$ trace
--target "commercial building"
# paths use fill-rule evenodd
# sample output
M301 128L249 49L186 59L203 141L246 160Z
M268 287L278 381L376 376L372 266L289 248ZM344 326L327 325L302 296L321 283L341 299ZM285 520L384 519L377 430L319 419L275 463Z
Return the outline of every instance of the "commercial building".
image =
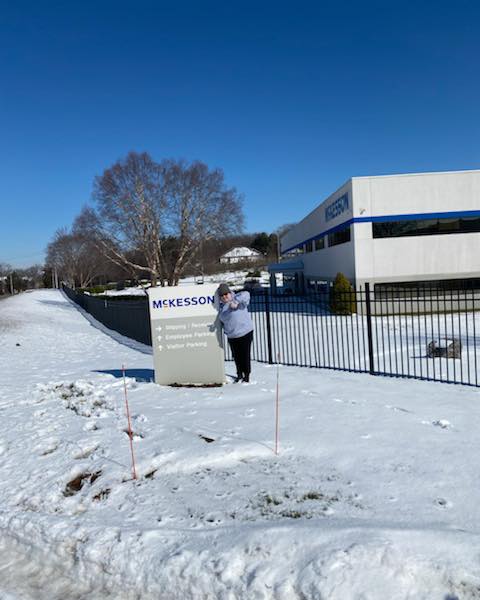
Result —
M281 262L268 268L272 274L283 273L284 279L297 289L317 288L331 282L338 272L342 272L358 288L368 282L378 290L384 287L403 288L415 286L451 288L464 287L480 289L480 170L408 174L351 178L283 236L280 242Z

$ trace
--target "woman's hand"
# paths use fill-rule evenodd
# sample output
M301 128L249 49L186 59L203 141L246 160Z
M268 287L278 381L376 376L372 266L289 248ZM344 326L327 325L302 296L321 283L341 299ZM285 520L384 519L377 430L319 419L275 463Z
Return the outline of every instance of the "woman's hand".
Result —
M239 303L234 300L232 300L229 305L231 309L236 310L238 307Z

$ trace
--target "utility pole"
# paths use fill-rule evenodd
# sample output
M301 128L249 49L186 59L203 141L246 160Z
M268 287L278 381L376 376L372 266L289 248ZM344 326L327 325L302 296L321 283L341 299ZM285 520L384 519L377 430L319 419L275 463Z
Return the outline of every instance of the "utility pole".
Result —
M10 274L10 292L13 297L15 291L15 289L14 291L13 280L13 274Z

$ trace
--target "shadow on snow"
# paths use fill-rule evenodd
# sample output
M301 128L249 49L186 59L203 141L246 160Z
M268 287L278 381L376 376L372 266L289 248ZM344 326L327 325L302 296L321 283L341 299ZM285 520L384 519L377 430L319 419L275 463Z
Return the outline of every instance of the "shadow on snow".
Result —
M154 369L148 369L134 368L132 369L125 369L125 376L130 378L134 378L138 382L154 382ZM109 369L107 370L95 370L92 372L112 375L116 378L123 378L123 371L120 369Z

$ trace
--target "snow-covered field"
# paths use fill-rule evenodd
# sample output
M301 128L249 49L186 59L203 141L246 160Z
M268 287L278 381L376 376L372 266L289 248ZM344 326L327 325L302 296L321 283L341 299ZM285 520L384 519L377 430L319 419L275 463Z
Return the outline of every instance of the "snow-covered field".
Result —
M0 304L0 412L2 431L0 438L0 599L156 599L401 600L459 600L480 598L480 504L478 500L478 475L480 468L480 390L449 385L289 367L280 367L281 441L279 457L273 451L277 368L254 363L253 383L201 389L164 387L153 384L151 350L93 325L58 291L34 291L7 300ZM128 395L132 417L138 480L132 480L121 365L126 364Z

